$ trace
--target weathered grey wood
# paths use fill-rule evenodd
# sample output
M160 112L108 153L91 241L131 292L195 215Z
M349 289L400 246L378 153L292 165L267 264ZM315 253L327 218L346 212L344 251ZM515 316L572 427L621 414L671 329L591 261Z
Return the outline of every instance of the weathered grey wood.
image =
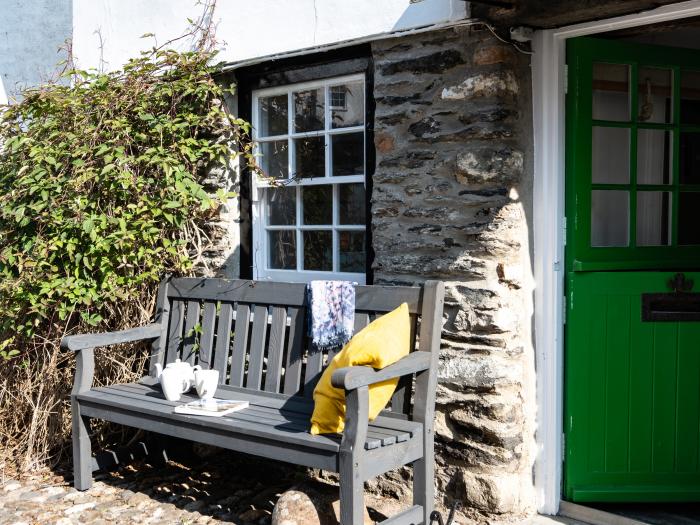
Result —
M375 370L368 366L357 366L341 368L335 371L331 378L332 385L337 388L342 388L349 390L362 386L366 386L388 380L423 371L428 370L432 363L431 354L427 352L413 352L394 363L380 370Z
M430 368L416 375L415 400L413 411L413 419L423 424L423 453L422 458L414 462L413 493L413 504L422 506L424 523L429 523L429 517L434 507L434 415L435 393L437 382L437 369L439 357L444 297L444 284L439 281L426 281L423 290L422 310L419 343L419 352L415 352L411 355L426 353L430 358Z
M245 361L249 335L250 325L250 307L246 304L238 304L236 311L236 316L235 333L231 363L231 374L229 384L236 386L243 386L245 371Z
M281 383L282 365L286 329L287 313L285 308L276 306L272 308L272 320L268 348L268 354L264 389L267 391L278 392Z
M222 302L221 304L218 321L216 344L214 356L214 369L219 370L219 382L223 383L227 381L228 362L233 312L233 306L229 303Z
M73 351L78 351L84 349L90 349L99 347L153 339L159 337L161 328L160 324L152 324L142 327L112 332L67 336L61 339L61 348Z
M323 361L324 357L323 352L309 344L305 373L304 386L304 396L310 399L313 395L313 391L321 375L323 368Z
M370 323L369 318L369 314L365 312L356 312L354 322L354 334L358 333Z
M206 369L212 368L212 358L217 305L215 302L207 301L204 305L204 309L202 321L202 330L200 338L200 344L198 360L199 365Z
M171 277L168 274L159 285L158 289L154 319L154 324L159 324L161 328L159 336L152 341L149 362L149 374L155 376L157 372L156 364L164 366L167 336L167 330L170 311L170 303L167 297L167 288Z
M94 374L94 353L92 348L85 348L77 352L76 361L76 368L73 387L71 393L72 431L72 438L74 481L75 488L79 490L88 490L92 484L92 461L91 446L89 434L89 419L82 414L81 407L76 398L79 394L90 391Z
M171 307L171 313L169 321L167 346L166 363L170 363L181 357L180 356L180 352L182 341L182 336L185 310L184 305L184 301L177 300L172 302Z
M417 505L413 505L413 506L405 510L394 516L380 522L378 525L413 525L421 523L428 525L429 522L423 522L423 508Z
M422 289L417 287L381 286L355 286L355 307L357 311L384 313L390 312L405 302L408 305L409 313L414 314L420 314L421 295Z
M195 350L197 339L196 327L199 323L200 319L200 305L199 301L191 301L187 301L187 310L184 328L182 358L183 361L187 361L189 364L194 365L196 360L196 355Z
M254 314L247 375L246 380L246 388L251 388L260 391L265 349L265 343L268 325L268 311L267 306L261 305L255 305Z
M362 458L366 438L369 400L367 386L362 386L356 389L346 392L346 411L345 426L339 454L340 494L340 522L344 525L364 525L364 490L362 472L363 463Z
M173 279L168 291L169 296L173 298L208 300L218 300L236 302L242 302L250 304L265 304L302 307L305 302L305 284L264 281L231 280L212 278L180 278Z
M305 310L297 307L290 307L288 311L290 318L290 324L287 348L287 356L285 365L284 384L284 394L291 395L299 393L301 384L301 377L303 353L303 345L305 326Z
M400 377L395 391L392 397L391 404L391 411L400 414L404 414L410 417L411 403L411 398L414 375ZM416 335L417 315L410 315L410 334L409 338L410 344L410 352L416 351Z

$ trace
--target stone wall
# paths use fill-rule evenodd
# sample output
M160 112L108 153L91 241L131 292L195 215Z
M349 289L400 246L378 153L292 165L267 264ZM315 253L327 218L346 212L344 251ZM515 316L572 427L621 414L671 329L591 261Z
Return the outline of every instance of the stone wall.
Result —
M372 45L375 75L375 140L377 159L371 203L375 283L412 284L431 278L443 279L448 284L439 375L436 445L439 496L445 504L457 499L480 512L510 516L534 511L533 479L535 402L533 345L531 339L532 295L533 288L530 253L532 160L529 57L476 28L459 28L376 42Z

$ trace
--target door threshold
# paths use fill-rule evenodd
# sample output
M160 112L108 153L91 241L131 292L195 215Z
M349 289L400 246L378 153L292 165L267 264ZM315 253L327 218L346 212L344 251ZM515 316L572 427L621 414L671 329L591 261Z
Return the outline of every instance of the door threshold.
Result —
M559 510L559 515L587 523L591 525L648 525L648 523L631 518L611 513L591 507L561 500Z

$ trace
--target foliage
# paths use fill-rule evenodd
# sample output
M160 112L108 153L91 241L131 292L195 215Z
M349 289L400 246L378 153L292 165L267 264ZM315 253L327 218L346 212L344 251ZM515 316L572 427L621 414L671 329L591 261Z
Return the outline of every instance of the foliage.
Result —
M67 358L58 349L59 338L67 332L114 329L138 324L150 315L156 282L166 273L190 273L201 252L201 237L206 237L209 221L229 194L227 187L212 196L203 182L209 173L226 171L237 152L252 161L247 136L249 124L227 113L223 99L229 93L212 78L217 68L210 66L215 53L204 50L182 53L158 47L128 62L119 72L67 70L57 82L24 91L18 103L0 108L0 312L1 419L21 406L13 428L0 428L3 440L26 439L37 417L51 418L65 408ZM21 396L16 389L19 381L36 382L39 376L42 388L53 383L57 389L50 401L38 399L48 393L29 386ZM113 358L136 369L135 360ZM51 424L37 423L46 435Z

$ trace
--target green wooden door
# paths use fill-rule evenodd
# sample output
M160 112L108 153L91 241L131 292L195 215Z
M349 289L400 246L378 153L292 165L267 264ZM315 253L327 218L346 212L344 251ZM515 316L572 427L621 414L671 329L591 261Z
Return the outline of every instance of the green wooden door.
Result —
M700 51L631 44L583 37L567 43L569 86L567 96L566 179L567 244L566 248L565 437L564 499L581 502L672 501L700 501Z

